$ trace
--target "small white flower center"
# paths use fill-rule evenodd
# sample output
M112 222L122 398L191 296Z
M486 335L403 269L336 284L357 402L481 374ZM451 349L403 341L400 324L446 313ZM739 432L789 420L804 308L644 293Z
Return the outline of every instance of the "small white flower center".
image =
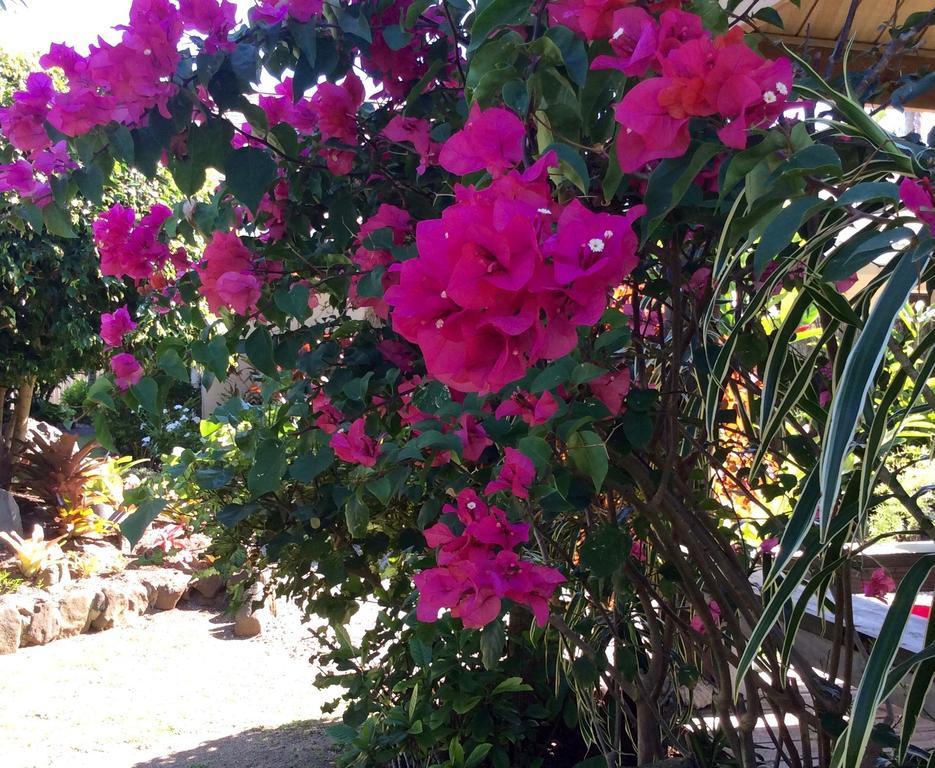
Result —
M440 295L441 298L443 299L447 299L448 297L447 291L443 290Z
M613 236L613 232L610 230L605 230L603 234L604 238L607 239L611 238Z
M438 319L435 324L436 328L440 329L444 327L444 320L440 319Z
M772 91L766 91L763 95L763 99L767 104L771 104L777 102L777 98L776 94Z
M620 27L622 28L617 29L612 36L611 40L616 40L623 36L625 33L624 27Z
M788 95L789 91L787 86L781 82L777 82L775 88L776 91L783 96Z
M592 238L587 244L588 248L593 252L599 253L604 251L605 245L604 241L598 238Z
M551 213L550 209L546 208L540 208L539 207L538 212L542 214L547 215L551 214Z
M473 502L468 502L466 506L470 510L474 510L477 506L475 502L471 501Z

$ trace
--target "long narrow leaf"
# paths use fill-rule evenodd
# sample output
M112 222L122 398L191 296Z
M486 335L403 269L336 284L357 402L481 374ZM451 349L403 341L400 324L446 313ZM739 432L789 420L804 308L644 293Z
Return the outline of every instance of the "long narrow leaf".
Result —
M832 768L859 768L874 724L877 709L882 702L888 676L918 592L935 563L935 555L924 555L914 563L902 580L890 605L869 658L858 688L847 729L840 739L844 746L836 753Z
M905 304L910 292L917 282L921 266L914 261L916 250L903 252L899 261L846 361L833 402L831 414L822 448L820 464L821 489L820 520L823 536L828 532L832 512L841 484L841 473L874 377L886 350L888 339L899 312Z

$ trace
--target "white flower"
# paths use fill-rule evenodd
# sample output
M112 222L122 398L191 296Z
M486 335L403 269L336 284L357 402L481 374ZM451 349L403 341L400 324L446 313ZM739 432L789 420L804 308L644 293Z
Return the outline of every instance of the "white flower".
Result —
M788 95L789 91L788 87L782 82L777 82L775 88L778 93L784 96Z
M763 100L768 104L775 103L777 100L777 95L772 91L767 91L763 93Z
M593 238L587 242L587 246L592 252L599 253L603 252L605 245L604 241L598 238Z

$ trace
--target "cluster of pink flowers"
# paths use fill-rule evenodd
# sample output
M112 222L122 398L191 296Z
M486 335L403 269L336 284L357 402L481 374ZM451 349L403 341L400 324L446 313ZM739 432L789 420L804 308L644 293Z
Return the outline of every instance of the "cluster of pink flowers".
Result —
M711 621L716 625L720 623L722 611L720 606L715 600L710 600L707 607ZM700 614L694 614L690 620L690 627L700 634L706 634L706 625L704 620Z
M245 315L256 309L256 304L261 295L262 283L255 273L254 256L235 233L215 232L209 244L205 249L203 259L196 269L201 281L200 291L207 301L212 312L218 312L221 307L228 307L238 314Z
M77 164L70 158L66 141L60 141L50 147L30 153L30 159L19 159L10 164L0 165L0 192L15 192L22 198L40 207L45 207L52 199L50 180L55 177L77 168Z
M365 433L365 418L360 418L352 422L347 431L336 431L331 435L330 445L337 456L347 462L373 468L376 464L379 454L379 442Z
M257 0L255 7L250 12L251 20L271 25L279 23L290 18L302 23L308 22L315 16L321 14L323 5L322 0Z
M594 67L620 69L629 74L642 74L651 68L660 74L638 82L615 107L615 116L621 126L617 139L617 156L623 171L634 172L653 160L680 156L688 150L690 142L689 123L692 118L715 118L719 121L718 136L726 146L741 149L746 146L748 129L767 125L780 116L787 107L792 85L792 66L788 59L766 60L744 44L742 29L736 28L713 39L689 13L667 11L659 22L638 9L625 9L613 18L621 25L610 35L615 55L598 57Z
M558 358L568 353L577 344L577 327L594 325L607 305L608 295L637 264L636 241L631 224L645 209L637 206L624 216L592 212L576 200L562 207L552 199L547 170L557 160L551 152L526 171L504 170L522 157L523 130L520 119L505 110L494 109L494 122L502 126L498 132L488 126L485 113L474 113L472 124L450 138L439 157L444 167L450 141L459 146L467 134L475 133L474 154L454 166L468 173L482 157L502 156L508 163L494 168L504 172L486 188L456 186L455 203L444 210L441 219L420 222L415 230L418 257L392 267L399 272L399 283L388 290L385 298L392 307L393 329L422 349L429 375L459 391L488 393L522 377L538 360ZM511 136L510 146L503 146L502 136Z
M888 573L885 568L879 567L873 571L869 580L863 582L863 591L865 596L877 599L884 600L889 593L893 592L896 588L896 582Z
M395 261L392 252L385 248L368 248L368 238L381 230L389 230L392 234L392 243L398 246L404 244L411 235L413 229L412 218L408 212L396 206L388 204L381 204L377 212L362 224L356 240L357 247L351 258L363 273L367 273L378 267L387 267ZM361 297L357 290L363 274L353 276L350 291L350 300L357 307L372 307L377 316L384 320L388 318L389 308L382 297ZM381 280L384 293L396 282L396 272L385 271Z
M123 305L112 313L105 313L101 315L100 336L109 347L119 347L123 344L123 340L126 335L138 327L131 317L127 306Z
M160 204L154 205L148 214L137 223L135 211L118 203L97 218L92 226L95 242L101 258L101 270L103 274L116 277L129 277L135 280L149 279L157 269L161 269L172 256L169 247L159 239L160 231L172 212L167 206Z
M471 489L459 493L456 507L445 505L443 512L457 517L464 530L458 535L442 521L425 530L424 535L429 546L437 549L437 567L428 569L413 577L419 592L417 616L420 621L431 622L436 620L441 609L449 608L453 617L461 619L466 628L480 628L495 620L500 614L503 598L526 606L532 611L539 626L545 626L548 621L550 600L557 586L566 580L557 570L523 560L514 550L529 538L529 524L511 523L502 509L489 505Z
M143 378L144 372L142 367L138 360L130 353L123 352L113 356L110 362L110 366L115 378L115 383L118 388L122 390L126 390L131 386L136 384Z

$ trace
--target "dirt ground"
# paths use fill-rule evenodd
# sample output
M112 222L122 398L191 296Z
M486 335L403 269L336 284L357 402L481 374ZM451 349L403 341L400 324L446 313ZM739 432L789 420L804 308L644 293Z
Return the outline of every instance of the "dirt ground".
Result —
M177 610L140 617L133 626L63 640L0 657L0 767L5 768L296 768L332 768L333 755L321 709L330 692L315 690L316 669L307 661L313 646L296 609L286 606L263 636L247 640L233 638L230 620L217 610L182 606Z

